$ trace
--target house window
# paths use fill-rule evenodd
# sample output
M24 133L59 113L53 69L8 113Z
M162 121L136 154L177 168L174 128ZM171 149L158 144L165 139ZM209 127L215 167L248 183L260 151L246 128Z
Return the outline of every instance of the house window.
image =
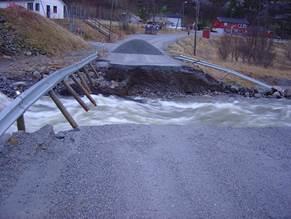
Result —
M57 13L57 6L53 6L53 13Z
M46 11L47 18L50 18L51 16L51 9L50 5L46 5L47 10Z
M33 3L27 3L27 9L33 11Z
M37 3L35 5L35 11L40 11L40 5L41 4Z

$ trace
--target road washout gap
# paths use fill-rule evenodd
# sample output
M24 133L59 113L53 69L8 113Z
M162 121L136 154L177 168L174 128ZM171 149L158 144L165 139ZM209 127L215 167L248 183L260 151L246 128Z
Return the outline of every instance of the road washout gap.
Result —
M131 40L122 44L112 51L114 52L113 53L135 54L146 55L163 55L163 53L158 49L144 40L138 39L133 39L135 40Z

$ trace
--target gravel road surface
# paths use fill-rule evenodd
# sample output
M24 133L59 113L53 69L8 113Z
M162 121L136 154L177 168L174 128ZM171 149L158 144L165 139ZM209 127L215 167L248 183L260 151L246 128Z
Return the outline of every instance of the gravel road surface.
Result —
M51 127L46 127L34 134L17 134L5 145L0 154L0 218L166 218L291 218L291 141L290 128L243 128L237 129L220 127L116 125L98 127L84 127L79 130L54 135Z
M104 48L108 50L110 54L106 58L112 65L133 66L143 66L149 67L153 66L166 67L181 67L181 63L168 56L164 51L168 44L176 41L176 40L186 36L182 31L181 33L167 34L152 35L142 34L138 34L132 35L123 40L116 43L104 43L106 44L98 43L91 43L98 48Z

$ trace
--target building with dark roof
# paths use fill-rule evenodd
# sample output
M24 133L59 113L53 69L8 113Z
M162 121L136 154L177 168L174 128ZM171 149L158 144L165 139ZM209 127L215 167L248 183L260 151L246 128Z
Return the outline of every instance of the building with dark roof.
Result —
M237 18L219 17L218 17L213 21L212 25L212 29L217 32L222 33L244 33L246 32L249 25L249 22L244 18L239 19Z

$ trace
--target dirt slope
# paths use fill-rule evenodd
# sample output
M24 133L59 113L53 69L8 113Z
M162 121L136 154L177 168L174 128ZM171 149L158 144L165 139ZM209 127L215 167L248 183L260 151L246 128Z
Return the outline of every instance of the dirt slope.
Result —
M55 55L70 51L82 49L87 47L87 43L79 37L71 33L54 22L35 13L30 12L20 7L14 7L16 8L0 9L0 53L7 55L13 55L22 54L33 55L42 54Z
M107 38L82 20L78 19L74 19L74 23L73 27L70 27L70 23L68 19L57 19L59 20L54 20L55 22L68 30L73 29L74 29L74 33L79 35L80 36L85 40L91 41L106 42L107 40Z

